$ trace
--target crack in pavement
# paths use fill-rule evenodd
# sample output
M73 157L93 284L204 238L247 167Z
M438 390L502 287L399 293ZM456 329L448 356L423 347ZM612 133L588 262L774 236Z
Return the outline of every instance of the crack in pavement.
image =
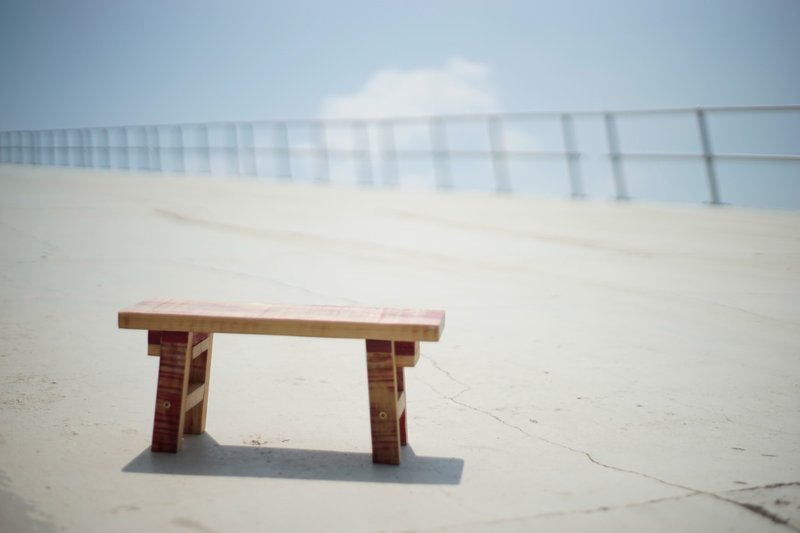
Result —
M692 492L686 494L657 498L618 505L601 506L587 509L577 509L565 511L556 511L488 520L454 524L427 529L405 530L412 531L457 530L478 526L492 526L536 519L561 517L586 514L591 514L638 507L651 504L684 499L693 497L703 494Z
M754 504L739 502L717 493L697 489L677 483L668 481L646 473L608 464L597 460L588 452L526 431L520 427L505 420L491 412L471 405L458 399L458 397L471 390L471 386L457 379L448 371L443 368L434 359L424 354L420 356L429 361L441 373L453 382L464 388L453 396L447 396L432 388L436 392L453 403L489 417L507 427L515 430L529 438L533 438L557 447L585 456L591 463L604 468L645 478L670 487L688 491L682 497L698 495L705 495L737 506L755 514L796 531L800 532L800 528L794 526L788 523L788 520L772 513L763 507ZM762 487L749 487L738 491L755 490L761 488L774 488L782 486L792 486L800 482L768 484ZM598 508L595 512L603 509Z
M676 501L704 495L714 497L716 495L702 491L692 491L685 494L663 497L617 505L602 506L591 508L549 512L489 520L455 524L431 529L433 530L461 529L466 527L483 526L489 526L545 518L549 518L598 513L639 507L669 501ZM767 512L759 506L748 504L744 504L745 509L765 517L781 525L787 525L790 529L797 530L794 526L790 525L788 521ZM750 490L765 489L787 486L800 485L799 481L789 483L780 483L734 490L730 492L738 492ZM723 498L723 501L730 501Z

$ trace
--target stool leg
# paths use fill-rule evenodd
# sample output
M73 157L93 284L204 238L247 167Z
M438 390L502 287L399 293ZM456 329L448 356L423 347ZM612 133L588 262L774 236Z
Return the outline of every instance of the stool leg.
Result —
M190 339L191 333L185 332L163 332L161 336L161 348L152 443L151 450L155 452L178 452L181 448L184 429L185 411L184 406L186 397L191 359L191 346Z
M406 401L399 419L399 426L400 444L403 446L407 445L407 419L406 415L407 411L407 401ZM396 370L396 379L398 396L404 392L405 392L404 373L404 368L399 366Z
M200 434L205 431L209 386L213 333L194 333L192 341L193 346L192 353L192 360L189 372L189 388L197 384L203 384L203 394L199 404L186 410L185 433L192 434Z
M400 461L400 433L397 409L398 395L394 356L391 341L366 340L367 362L373 463L398 465Z

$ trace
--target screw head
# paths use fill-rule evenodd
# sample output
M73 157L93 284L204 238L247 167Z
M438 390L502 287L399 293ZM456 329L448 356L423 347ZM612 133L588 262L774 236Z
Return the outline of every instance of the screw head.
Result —
M381 420L385 420L388 416L388 414L384 411L379 412L379 415L378 415Z

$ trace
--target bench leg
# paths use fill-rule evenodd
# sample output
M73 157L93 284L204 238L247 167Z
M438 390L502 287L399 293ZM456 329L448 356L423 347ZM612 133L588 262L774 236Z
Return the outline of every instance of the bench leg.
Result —
M398 397L397 376L394 353L391 341L366 340L367 362L373 463L398 465L400 461L400 427L398 418Z
M178 452L181 448L184 429L185 413L185 405L191 361L191 346L190 339L191 333L183 332L161 332L160 360L151 451L156 452Z
M407 410L407 406L403 405L402 412L399 417L399 434L401 447L407 445L407 419L406 414ZM398 395L402 395L405 391L404 368L402 367L396 367L396 378Z
M185 425L185 432L189 434L202 434L205 430L206 417L208 400L213 333L206 334L194 333L192 341L193 346L192 355L192 361L189 372L189 392L196 391L195 397L189 396L190 403L187 407ZM191 401L199 401L196 405L192 406Z

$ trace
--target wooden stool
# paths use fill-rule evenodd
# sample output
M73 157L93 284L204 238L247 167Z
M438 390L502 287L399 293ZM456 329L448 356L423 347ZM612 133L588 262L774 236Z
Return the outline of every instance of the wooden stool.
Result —
M119 328L148 330L148 354L160 357L159 372L151 450L155 452L179 452L184 433L199 434L205 432L213 333L229 333L366 339L366 347L373 463L400 464L400 446L407 443L407 415L404 368L415 366L419 358L419 341L438 341L444 326L445 311L327 306L247 304L169 300L146 300L119 312Z

